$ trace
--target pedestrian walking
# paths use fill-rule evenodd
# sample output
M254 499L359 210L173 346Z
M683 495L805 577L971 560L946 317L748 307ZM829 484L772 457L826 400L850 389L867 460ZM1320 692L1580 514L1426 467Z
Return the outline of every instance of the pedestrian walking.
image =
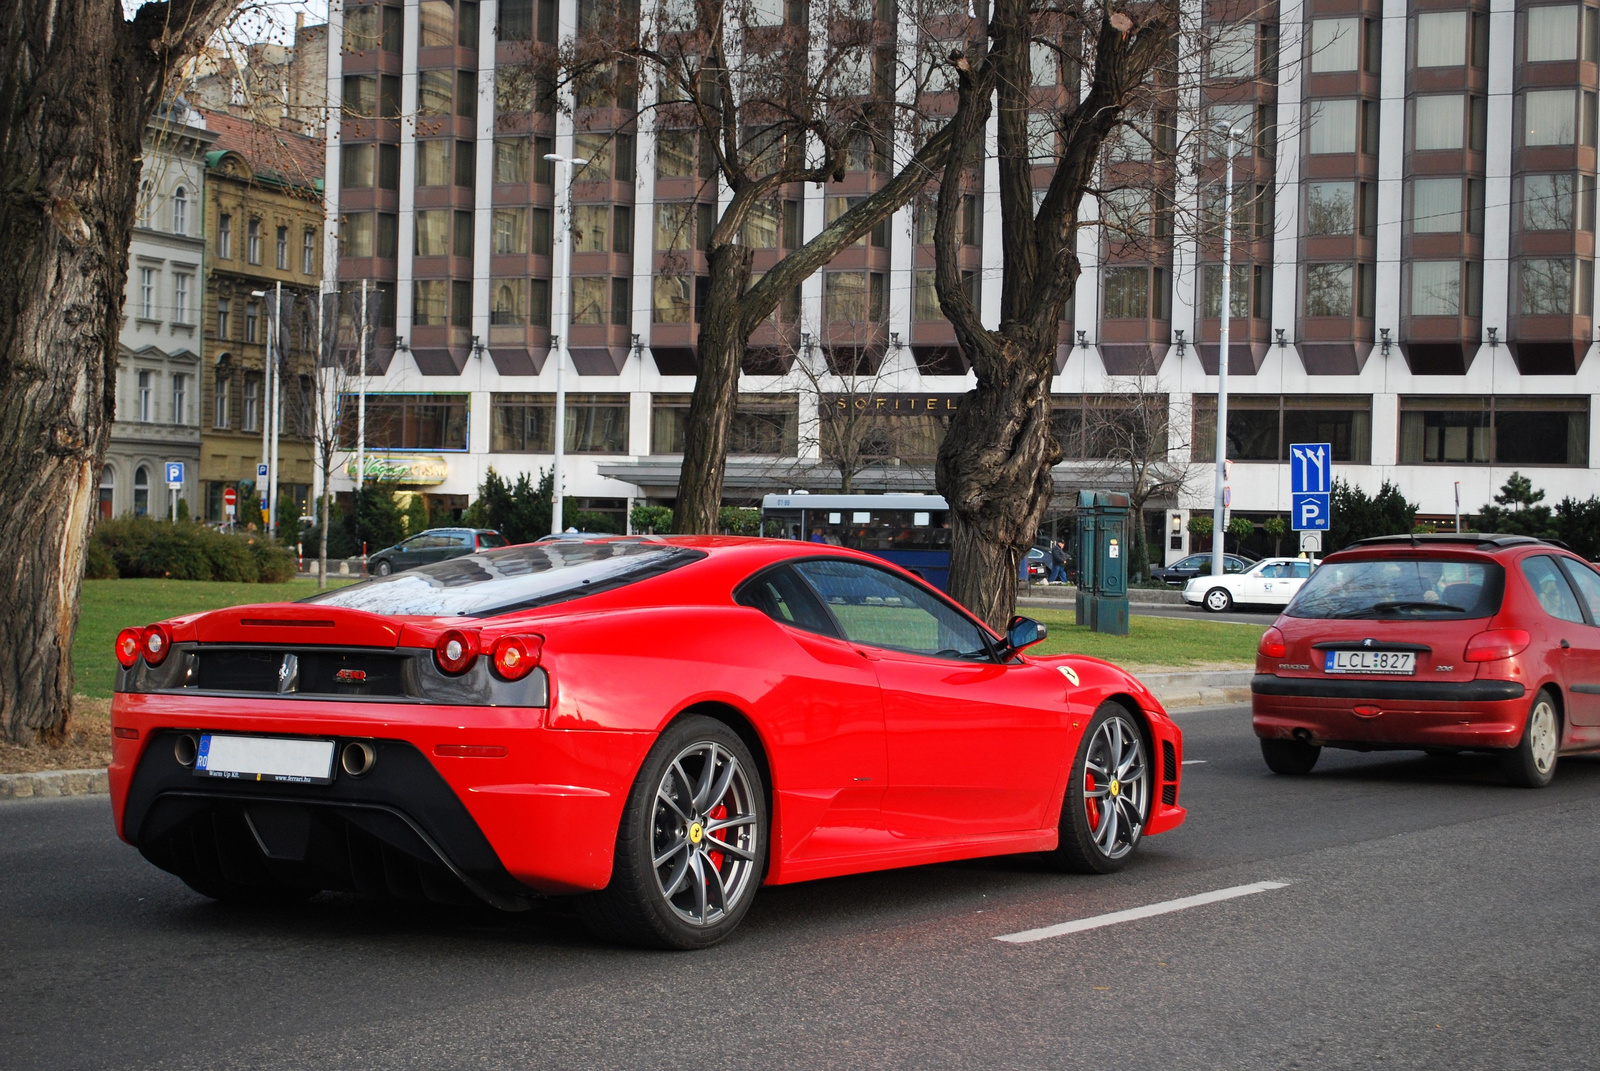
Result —
M1053 583L1057 582L1065 584L1070 582L1066 568L1068 559L1064 541L1058 540L1051 546L1051 569L1047 579Z

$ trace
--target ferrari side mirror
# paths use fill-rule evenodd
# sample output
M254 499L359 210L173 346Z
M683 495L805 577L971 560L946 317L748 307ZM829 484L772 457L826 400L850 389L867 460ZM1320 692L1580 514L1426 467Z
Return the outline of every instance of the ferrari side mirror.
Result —
M1046 625L1036 620L1021 616L1016 616L1011 619L1006 632L1006 646L1013 654L1036 644L1046 639L1048 634Z

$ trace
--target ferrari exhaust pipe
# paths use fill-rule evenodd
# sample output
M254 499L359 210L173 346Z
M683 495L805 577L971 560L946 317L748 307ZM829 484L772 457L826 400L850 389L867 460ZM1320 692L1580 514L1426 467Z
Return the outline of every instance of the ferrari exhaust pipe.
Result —
M375 764L376 756L375 750L368 742L352 741L343 746L340 753L340 766L350 776L360 778L369 772Z
M184 767L193 767L197 759L199 742L196 734L182 734L176 740L174 746L174 755L177 762Z

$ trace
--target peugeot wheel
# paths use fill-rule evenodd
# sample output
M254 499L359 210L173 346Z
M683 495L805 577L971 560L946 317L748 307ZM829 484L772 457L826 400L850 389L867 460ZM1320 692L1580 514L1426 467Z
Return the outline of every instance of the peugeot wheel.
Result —
M379 577L391 575L392 570L392 566L390 562L386 560L381 560L374 564L372 572Z
M673 949L699 949L721 942L738 926L751 904L764 872L768 810L760 771L744 741L723 723L703 716L687 716L674 723L653 746L628 797L619 829L611 881L605 890L581 900L582 917L595 935L618 943Z
M1316 764L1322 751L1322 746L1292 739L1260 738L1260 746L1264 760L1271 771L1279 775L1296 776L1308 774Z
M1144 735L1132 715L1121 705L1107 701L1097 711L1084 734L1068 782L1059 825L1059 846L1049 857L1060 869L1080 873L1108 873L1122 868L1139 842L1149 816L1151 804L1151 773Z
M1515 747L1501 752L1499 757L1503 774L1510 783L1519 787L1544 788L1552 782L1558 758L1561 730L1561 722L1552 695L1547 691L1540 691L1533 702L1520 743Z

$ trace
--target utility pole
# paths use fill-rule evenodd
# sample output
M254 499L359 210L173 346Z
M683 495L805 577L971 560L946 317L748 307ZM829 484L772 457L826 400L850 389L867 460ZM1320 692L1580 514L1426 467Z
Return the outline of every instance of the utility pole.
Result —
M358 328L358 363L357 378L358 400L357 427L357 471L355 480L357 495L357 509L359 518L359 499L364 487L365 463L365 428L366 424L365 377L367 339L368 287L367 280L362 279L360 321Z
M1229 361L1234 163L1239 134L1238 124L1226 128L1226 159L1223 201L1223 238L1217 409L1216 422L1216 453L1214 483L1213 535L1211 572L1214 577L1224 574L1224 556L1227 429L1227 374ZM1219 123L1215 129L1224 130Z
M566 157L552 153L544 158L565 168L565 182L561 183L565 198L561 211L563 222L559 225L555 239L560 242L559 267L557 278L557 313L554 319L556 334L552 337L551 356L556 363L556 392L553 428L553 446L552 535L563 532L563 478L565 443L565 394L564 375L565 355L570 334L571 240L571 224L572 183L576 168L587 165L588 159Z
M278 538L278 525L279 439L282 403L282 369L280 365L282 358L282 281L275 285L273 327L272 337L269 341L268 356L272 369L272 400L270 433L269 480L269 535Z

